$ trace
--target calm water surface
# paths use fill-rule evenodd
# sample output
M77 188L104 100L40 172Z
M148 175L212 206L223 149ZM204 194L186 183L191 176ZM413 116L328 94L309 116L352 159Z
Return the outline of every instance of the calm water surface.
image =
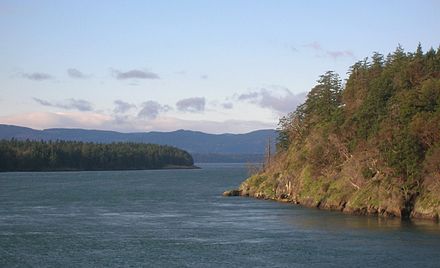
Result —
M292 205L240 197L222 197L221 193L226 189L237 187L248 173L243 165L229 165L213 164L204 166L201 170L122 171L100 172L11 173L0 173L0 267L101 267L105 266L132 267L367 267L440 267L440 226L429 222L402 223L398 220L385 220L376 218L345 215L340 213L306 209Z

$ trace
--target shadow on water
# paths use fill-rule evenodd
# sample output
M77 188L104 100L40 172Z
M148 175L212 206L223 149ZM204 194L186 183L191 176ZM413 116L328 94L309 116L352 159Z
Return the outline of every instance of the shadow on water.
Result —
M266 200L254 200L257 202L268 202L281 211L278 216L280 220L295 229L311 230L316 229L331 231L335 232L342 231L359 230L375 232L384 232L389 231L430 233L434 235L440 236L440 223L431 220L407 219L402 219L395 217L384 217L361 215L352 215L337 211L332 211L303 207L299 205Z

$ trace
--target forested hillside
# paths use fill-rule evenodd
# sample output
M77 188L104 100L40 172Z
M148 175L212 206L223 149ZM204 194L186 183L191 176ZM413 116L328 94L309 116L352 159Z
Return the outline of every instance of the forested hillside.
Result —
M278 151L275 157L268 160L264 170L245 181L240 187L242 195L247 195L288 201L311 206L362 214L395 215L403 218L417 217L438 219L440 211L440 49L431 49L424 54L420 45L414 53L407 53L399 46L394 52L386 56L376 53L370 57L356 63L350 68L348 78L343 85L337 73L328 72L321 76L317 84L309 93L306 101L290 114L280 120Z
M39 171L72 170L119 170L142 169L157 169L171 167L193 167L193 159L191 155L185 151L173 147L151 144L122 143L102 144L89 143L66 141L53 141L45 142L8 140L0 140L0 171Z

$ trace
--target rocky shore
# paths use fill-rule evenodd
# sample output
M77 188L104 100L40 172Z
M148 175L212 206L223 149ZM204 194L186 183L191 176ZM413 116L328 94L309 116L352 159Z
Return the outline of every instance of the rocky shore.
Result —
M424 189L419 193L410 197L404 197L402 190L397 184L393 184L391 180L382 180L380 182L369 182L355 186L347 179L342 179L331 182L325 182L322 180L312 180L309 178L296 178L293 182L288 178L282 179L283 176L278 174L275 180L274 174L262 173L250 177L242 183L238 189L229 190L224 192L222 196L238 196L272 200L280 202L296 204L306 207L337 211L350 214L359 215L370 215L382 217L397 217L403 220L410 219L421 219L439 221L440 207L440 195L436 194L439 189L435 187Z

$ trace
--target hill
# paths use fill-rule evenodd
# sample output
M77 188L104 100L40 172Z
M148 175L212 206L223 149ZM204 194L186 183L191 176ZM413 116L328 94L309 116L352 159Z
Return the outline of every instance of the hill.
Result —
M278 152L274 158L268 160L263 170L246 180L240 187L241 195L287 201L309 206L335 210L358 214L369 214L407 218L420 218L439 219L440 207L440 49L423 53L420 45L415 53L407 53L400 47L386 57L377 53L373 54L370 60L366 59L356 63L349 69L349 76L344 86L335 72L328 72L321 76L316 86L311 89L304 104L280 121L280 135L278 139Z
M0 139L36 140L49 141L62 140L101 143L124 142L149 143L172 146L183 149L195 155L195 162L248 162L261 161L270 138L273 147L277 135L275 130L259 130L244 134L209 134L197 131L181 130L170 132L153 132L123 133L111 131L57 128L41 130L36 130L29 128L10 125L4 125L0 124Z

